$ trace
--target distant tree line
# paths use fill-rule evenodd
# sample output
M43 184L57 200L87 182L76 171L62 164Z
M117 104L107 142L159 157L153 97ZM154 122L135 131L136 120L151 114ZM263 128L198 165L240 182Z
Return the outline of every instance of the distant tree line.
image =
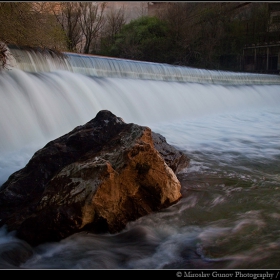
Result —
M240 70L240 62L244 45L265 41L267 37L269 25L269 12L267 2L250 2L250 9L243 9L248 3L240 2L239 8L237 2L170 2L169 8L163 12L158 12L154 17L144 16L127 23L124 9L115 10L105 13L106 2L0 2L0 68L6 66L8 53L5 44L12 44L20 47L25 46L47 48L62 52L64 51L111 56L130 59L190 66L209 69L233 70ZM279 35L279 27L275 32Z
M241 61L243 53L243 48L246 44L250 44L260 42L265 34L268 34L269 22L269 13L267 3L250 3L250 9L245 9L241 12L247 3L241 3L238 8L236 3L219 2L215 3L185 2L173 2L165 12L161 12L154 17L143 17L135 20L125 25L115 37L115 40L109 49L100 49L100 54L104 54L126 58L145 60L210 69L233 70L241 70Z

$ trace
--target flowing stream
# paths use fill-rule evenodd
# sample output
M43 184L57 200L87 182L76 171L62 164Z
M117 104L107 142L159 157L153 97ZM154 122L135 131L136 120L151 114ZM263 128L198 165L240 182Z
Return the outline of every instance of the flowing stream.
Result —
M16 238L14 232L8 233L5 227L0 228L0 268L15 269L246 269L276 269L280 267L280 76L205 70L151 63L66 53L64 58L19 50L11 49L14 58L9 69L0 73L0 187L12 173L25 166L34 153L50 141L91 120L101 109L107 109L125 121L147 126L164 136L168 142L186 153L191 159L190 166L178 175L182 188L183 197L178 203L164 210L151 214L129 223L123 231L117 234L96 234L83 233L75 234L59 242L48 243L33 247ZM27 262L19 263L14 255L5 253L8 247L30 252Z

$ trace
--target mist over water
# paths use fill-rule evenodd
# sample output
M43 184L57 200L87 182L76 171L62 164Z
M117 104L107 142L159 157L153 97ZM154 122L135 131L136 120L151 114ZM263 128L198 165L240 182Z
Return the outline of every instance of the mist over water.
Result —
M7 233L5 227L0 228L0 268L17 269L177 269L217 269L222 268L255 269L278 269L280 262L280 222L280 129L280 84L223 84L173 81L132 78L92 76L61 69L33 73L19 69L12 69L0 74L0 186L14 172L25 166L34 153L50 141L91 120L100 110L107 109L128 123L132 122L149 127L164 136L168 142L186 153L191 159L190 166L178 175L182 188L183 197L179 202L167 209L148 215L128 224L124 230L117 234L99 234L81 233L73 235L57 243L47 243L33 248L21 240L16 238L13 232ZM27 261L22 263L6 251L12 248L28 255Z

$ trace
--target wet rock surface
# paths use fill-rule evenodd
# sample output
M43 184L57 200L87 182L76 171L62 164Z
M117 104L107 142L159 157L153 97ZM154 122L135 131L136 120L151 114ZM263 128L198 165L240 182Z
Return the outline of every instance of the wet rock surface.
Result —
M91 121L52 141L36 152L24 168L12 174L0 188L0 225L6 225L9 231L16 230L17 236L34 246L44 242L57 241L77 232L86 231L97 233L106 232L115 233L121 231L127 223L147 214L170 206L178 201L181 197L181 186L176 175L180 170L188 166L189 160L183 153L167 143L162 135L152 132L150 128L131 123L127 123L107 110L102 110Z

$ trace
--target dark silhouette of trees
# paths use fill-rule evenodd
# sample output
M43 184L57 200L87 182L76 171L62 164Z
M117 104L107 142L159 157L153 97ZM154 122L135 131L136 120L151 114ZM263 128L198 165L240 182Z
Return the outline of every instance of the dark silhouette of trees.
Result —
M102 28L104 24L104 11L106 4L105 2L97 3L99 2L80 2L81 15L79 21L82 32L83 39L83 53L87 53L86 54L90 53L90 49L94 42L94 41L98 39L100 35L100 31Z
M110 55L124 58L141 60L145 61L160 62L164 62L164 57L168 52L169 47L170 49L168 34L168 28L167 23L155 17L142 17L132 21L128 24L124 25L123 27L116 37L115 43L112 46L109 53Z
M104 10L107 2L63 2L58 4L54 3L52 8L53 12L65 35L67 44L67 50L75 52L80 52L88 54L91 50L98 39L100 35L100 32L104 23Z
M53 2L52 7L52 11L55 16L57 21L60 25L64 33L67 46L67 50L72 52L76 52L78 44L82 42L81 34L80 19L81 15L81 11L80 7L79 2L62 2L59 6Z
M109 55L111 46L113 45L116 39L117 34L121 31L121 28L125 25L126 21L126 18L124 8L121 8L117 10L110 9L110 11L106 15L104 21L104 25L101 31L100 44L99 49L95 50L97 53L101 53L101 51L103 55Z
M7 51L4 43L20 46L32 46L55 49L61 51L68 51L86 53L92 53L110 56L190 66L202 68L228 70L241 70L241 63L244 46L252 44L262 44L280 41L280 17L276 15L270 18L269 3L260 2L167 2L168 7L165 11L161 9L154 17L142 16L126 24L124 9L114 10L105 13L106 2L0 2L0 69L7 63Z
M241 63L244 45L249 44L267 42L272 33L268 32L269 28L269 16L267 3L219 2L170 2L167 9L156 14L157 18L161 19L163 24L168 26L168 31L165 40L160 41L163 44L162 51L167 44L169 48L165 55L161 55L157 60L161 62L211 69L237 70L241 70ZM124 38L124 31L121 31L122 41L126 41L126 49L134 53L134 59L141 59L142 54L138 53L141 42ZM124 56L131 57L127 50L120 53ZM116 39L114 47L118 44Z

